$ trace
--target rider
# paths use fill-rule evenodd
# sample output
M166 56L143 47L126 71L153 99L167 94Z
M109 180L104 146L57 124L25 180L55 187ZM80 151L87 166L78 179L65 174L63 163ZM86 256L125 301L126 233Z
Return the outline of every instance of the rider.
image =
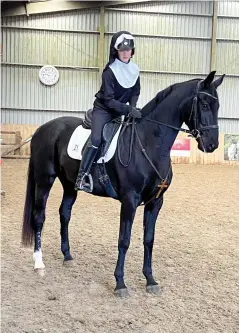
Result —
M105 124L113 119L122 115L128 115L135 118L141 118L141 112L135 107L140 94L140 85L139 68L131 59L135 51L135 44L133 35L126 31L121 31L113 35L110 46L109 61L105 67L102 74L102 84L100 89L97 93L96 92L92 116L92 120L91 145L87 146L83 154L81 163L75 186L76 190L89 190L89 185L84 177L89 175L91 167L93 163L102 140L102 131Z

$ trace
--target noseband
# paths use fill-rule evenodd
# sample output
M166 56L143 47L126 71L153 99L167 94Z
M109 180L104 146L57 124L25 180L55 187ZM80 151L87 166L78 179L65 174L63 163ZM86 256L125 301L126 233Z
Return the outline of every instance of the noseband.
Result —
M193 101L191 110L189 118L189 124L192 119L193 123L193 128L192 130L181 128L176 127L162 122L144 118L146 119L144 120L152 122L162 125L166 126L173 129L187 133L191 136L195 138L196 140L200 138L203 131L210 129L218 129L219 127L218 125L214 125L204 126L202 127L198 125L198 96L199 94L203 94L208 96L216 100L218 98L206 92L199 91L200 85L203 80L202 80L197 83L197 84L195 92L195 96L193 97Z

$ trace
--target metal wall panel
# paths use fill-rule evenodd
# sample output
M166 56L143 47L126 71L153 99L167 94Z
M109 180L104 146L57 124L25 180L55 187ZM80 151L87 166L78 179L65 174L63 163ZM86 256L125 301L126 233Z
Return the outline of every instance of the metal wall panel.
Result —
M36 64L43 64L77 66L97 67L98 63L98 35L91 34L59 32L10 29L4 28L2 32L3 50L2 61L5 62L21 63Z
M105 25L106 31L112 32L121 31L123 26L125 30L128 30L133 33L159 35L181 36L190 37L211 37L212 31L212 20L208 17L196 17L179 15L175 16L163 14L158 15L156 14L144 13L124 12L107 10L105 17Z
M40 124L50 119L67 113L78 114L70 111L80 110L84 111L91 107L95 94L99 87L99 75L98 70L81 70L66 68L58 68L60 76L58 83L52 87L47 87L41 84L38 77L40 66L28 66L28 64L46 65L45 64L69 66L98 67L98 44L99 34L89 33L88 31L94 31L99 29L99 10L75 11L40 15L8 17L3 18L2 24L13 28L2 28L2 62L26 64L25 66L13 65L2 65L2 122L34 124ZM39 29L65 29L87 31L86 33L48 31ZM19 29L12 27L21 27Z
M239 17L239 2L234 0L233 1L229 0L225 1L218 1L218 15L232 16L236 16Z
M46 123L46 122L59 117L64 116L73 116L77 117L84 118L84 112L78 111L80 112L71 112L65 113L67 112L54 111L50 111L28 110L24 110L4 109L4 108L0 111L2 111L2 123L5 124L17 124L36 125L40 125Z
M34 109L45 109L66 110L81 110L83 111L92 106L93 97L98 88L99 82L98 71L66 70L59 69L60 78L57 84L51 87L48 87L40 83L38 75L40 69L36 67L8 66L2 65L2 77L7 79L2 86L2 107Z
M238 113L238 104L239 82L239 78L237 77L225 77L223 83L218 89L218 90L220 105L219 117L232 118L238 118L239 120ZM238 127L238 131L239 133L239 129Z
M217 43L216 62L217 73L234 74L239 74L239 42L227 41L218 41ZM239 77L236 79L239 80Z
M210 41L199 40L188 40L164 38L140 37L136 37L137 48L134 60L142 70L181 72L204 73L209 73L210 63ZM108 61L108 53L110 41L112 35L108 35L105 41L105 61Z
M212 31L212 2L202 1L155 1L153 2L117 6L122 9L117 12L106 8L105 19L105 26L106 32L114 32L118 30L125 29L137 34L158 35L171 36L162 38L136 36L136 54L134 58L141 70L164 71L169 73L161 74L141 73L141 81L142 91L139 101L139 106L143 106L159 91L172 84L205 75L182 75L173 72L198 73L208 73L210 68L210 54L211 44L210 40ZM90 9L40 15L7 17L3 18L2 24L14 27L22 27L28 29L3 29L3 62L45 64L94 67L98 67L98 56L99 34L94 32L99 30L99 10ZM66 114L79 116L77 110L85 110L91 107L94 99L94 95L99 88L99 75L97 70L76 70L64 68L58 68L60 75L60 80L54 87L43 86L38 79L39 66L20 66L2 65L2 122L34 124L41 124L51 119ZM226 77L224 83L219 89L220 107L219 116L227 118L238 118L237 112L239 84L239 77ZM238 53L239 43L228 41L217 41L216 60L217 73L239 74ZM218 17L217 38L238 38L238 19ZM218 15L239 16L239 3L234 1L218 1ZM229 133L239 133L239 121L224 119L220 121L220 130ZM105 34L105 62L108 62L108 53L111 34ZM72 32L42 31L29 28L43 29L80 30L80 33ZM122 10L127 8L139 11L154 12L158 14L128 12ZM205 40L197 40L196 37L207 38ZM187 14L198 15L200 16L187 16ZM178 36L185 38L174 38Z
M197 14L212 14L213 11L212 6L212 2L210 1L153 1L148 3L143 3L127 5L121 5L121 8L125 8L139 10L147 11L162 12L178 13Z
M239 130L239 119L232 119L234 120L226 119L219 119L219 129L220 133L233 134L237 134L238 136Z
M222 85L219 89L220 102L221 106L219 112L219 117L226 118L235 118L233 119L220 119L219 126L220 124L220 131L226 133L239 133L238 101L239 81L239 60L238 56L239 52L239 41L234 41L218 40L216 47L216 65L217 73L233 74L237 74L237 77L228 77L226 76ZM217 38L234 39L239 39L239 3L234 1L218 1L218 9ZM226 16L221 18L220 15ZM238 117L238 120L234 119Z
M2 24L4 25L13 26L30 27L50 29L58 29L81 30L87 30L94 31L98 30L99 26L99 10L90 9L92 10L69 11L57 13L52 13L41 15L20 16L6 17L2 17Z
M239 16L238 18L231 19L233 18L218 18L217 31L217 38L237 39L239 44Z

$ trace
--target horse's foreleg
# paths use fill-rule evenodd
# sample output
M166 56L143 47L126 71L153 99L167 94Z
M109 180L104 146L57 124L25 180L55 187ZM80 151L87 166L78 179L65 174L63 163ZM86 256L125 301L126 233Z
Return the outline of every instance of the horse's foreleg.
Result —
M153 201L147 204L144 209L144 254L143 273L146 278L147 282L146 289L148 292L155 293L159 293L159 287L157 283L154 279L152 273L152 255L154 240L155 228L155 224L160 210L163 204L163 197L158 200Z
M131 232L133 221L135 216L136 210L138 203L134 195L127 195L122 202L121 208L120 221L120 227L118 243L118 258L114 276L115 274L116 282L115 294L118 296L127 296L128 292L124 280L124 266L126 253L128 249L130 244Z
M64 256L64 262L68 261L73 259L70 253L69 238L68 232L68 228L71 216L72 207L75 202L77 195L77 191L74 190L74 184L71 183L61 178L61 182L64 190L63 197L61 205L59 209L61 228L61 250Z

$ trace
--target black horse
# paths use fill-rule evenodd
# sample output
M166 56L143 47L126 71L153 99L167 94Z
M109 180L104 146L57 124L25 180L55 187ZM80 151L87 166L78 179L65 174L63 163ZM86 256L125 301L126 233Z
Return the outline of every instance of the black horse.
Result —
M137 207L144 203L144 254L143 273L147 281L146 289L150 292L157 292L159 288L152 274L152 254L156 219L163 204L163 195L171 183L172 175L170 150L180 129L190 134L198 141L198 150L211 153L218 147L218 115L219 103L216 89L223 82L224 74L214 81L215 72L211 72L204 80L195 79L175 84L158 93L142 110L142 119L136 122L127 120L128 126L122 128L121 144L118 144L118 154L115 154L111 160L105 164L105 174L109 176L115 195L111 195L121 202L120 226L118 244L118 259L114 275L116 279L116 293L121 296L127 294L127 290L124 280L124 266L126 253L130 244L131 230ZM61 117L46 123L37 129L31 140L31 156L29 164L28 177L22 233L22 243L26 246L31 245L34 238L35 244L34 252L35 270L42 272L45 267L42 260L41 241L41 234L45 218L45 212L46 204L50 190L57 176L63 187L64 192L62 202L59 210L61 227L61 249L65 261L72 260L69 243L68 230L72 207L77 197L77 193L74 186L80 162L70 158L67 153L67 146L72 133L76 127L82 124L83 120L75 117ZM102 184L98 172L98 164L94 164L91 173L94 183L92 195L107 197L111 196L107 190ZM122 163L127 160L130 152L131 158L127 167ZM184 122L190 130L180 128Z

